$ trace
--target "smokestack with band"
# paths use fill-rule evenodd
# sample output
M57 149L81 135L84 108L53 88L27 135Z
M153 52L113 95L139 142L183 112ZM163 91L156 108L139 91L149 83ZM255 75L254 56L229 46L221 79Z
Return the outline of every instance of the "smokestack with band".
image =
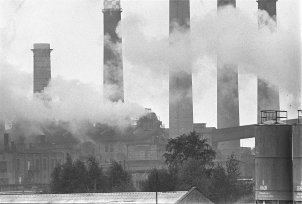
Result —
M225 128L239 126L239 107L238 86L238 70L237 65L233 64L226 64L222 62L221 57L218 53L217 60L217 128ZM236 141L220 142L217 149L224 150L224 155L228 155L240 148L240 140L234 140ZM226 6L231 6L236 7L236 0L217 0L218 11Z
M121 20L121 14L122 10L120 4L120 0L104 0L104 7L103 11L104 15L104 55L103 78L103 84L104 96L108 98L114 102L120 101L124 101L124 96L123 73L123 68L122 51L121 46L122 40L120 36L118 35L117 30L119 24Z
M258 86L257 97L258 106L257 107L258 119L258 123L260 123L260 111L263 110L280 110L279 93L279 87L278 87L267 82L260 78L258 78L257 85ZM261 11L266 11L271 18L276 21L276 4L277 0L258 0L258 9ZM258 22L259 28L262 28L263 26L267 26L269 22L268 22L267 18L263 17L263 15L260 11L258 17ZM274 26L275 27L270 27L270 28L272 32L276 31L276 27ZM275 74L277 73L273 73L271 74Z
M33 91L35 93L43 93L44 90L48 85L51 79L51 67L50 54L52 50L51 48L50 50L50 44L46 43L36 43L38 44L34 44L34 49L32 49L32 50L34 54L34 64Z
M184 68L189 71L181 71L176 67L170 67L169 76L169 134L170 138L176 137L182 134L189 133L193 130L193 111L192 88L192 82L191 65L189 62ZM180 29L184 31L189 31L190 27L190 0L170 0L169 4L170 14L169 23L169 27L170 37L175 29ZM188 56L182 56L190 58L190 50L187 50ZM170 42L170 46L173 46L172 42ZM191 60L187 60L188 62Z
M5 152L9 152L9 134L8 133L4 133L4 150Z

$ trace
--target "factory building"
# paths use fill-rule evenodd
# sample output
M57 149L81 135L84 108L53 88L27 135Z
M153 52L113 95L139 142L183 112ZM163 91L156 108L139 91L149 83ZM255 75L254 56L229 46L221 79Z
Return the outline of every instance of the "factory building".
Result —
M193 111L192 88L192 81L191 64L189 63L187 64L182 64L183 67L170 67L169 76L169 134L170 138L176 137L182 134L191 132L193 129ZM169 0L170 7L169 22L169 28L170 36L173 35L173 31L177 30L181 30L184 32L189 32L190 28L190 0ZM187 53L187 56L183 56L185 60L190 58L190 49L188 45L188 50L183 53ZM173 42L170 42L170 46L173 46Z
M9 134L5 132L4 137L4 145L0 153L0 191L12 191L37 190L47 190L50 182L52 171L56 166L65 162L67 154L69 154L76 158L79 157L77 148L65 145L57 145L49 143L45 140L45 135L40 135L40 141L36 143L17 143L16 141L12 141Z
M263 110L280 110L279 93L279 87L273 85L258 77L257 84L257 95L258 111L257 109L258 117L258 123L260 123L260 112ZM277 0L258 0L258 7L259 11L266 11L269 16L270 17L277 22L276 4ZM268 26L268 19L264 17L262 12L259 12L258 19L258 24L260 29L264 26ZM276 29L275 25L270 25L269 27L273 33Z
M239 126L240 121L239 120L239 104L238 81L238 70L237 65L233 64L227 64L223 62L222 57L218 52L217 61L217 128L223 128L234 127ZM240 146L240 140L233 140L235 141L220 142L218 145L218 149L223 152L223 154L227 156L233 153L237 153ZM217 0L218 13L221 8L228 6L236 7L236 0Z
M145 116L141 117L133 127L133 129L130 134L117 136L115 138L111 133L110 135L101 137L97 142L95 151L99 162L105 168L109 166L113 160L120 163L127 171L131 173L134 185L137 189L141 189L141 182L147 179L148 174L153 168L157 168L161 169L166 167L163 156L168 139L168 135L166 129L162 126L162 122L157 117L155 113L150 111Z
M104 0L104 7L103 11L104 17L104 55L103 78L103 92L105 97L114 102L120 101L124 102L124 96L123 73L122 46L121 47L122 40L117 31L119 25L121 21L121 14L122 10L120 4L120 0Z

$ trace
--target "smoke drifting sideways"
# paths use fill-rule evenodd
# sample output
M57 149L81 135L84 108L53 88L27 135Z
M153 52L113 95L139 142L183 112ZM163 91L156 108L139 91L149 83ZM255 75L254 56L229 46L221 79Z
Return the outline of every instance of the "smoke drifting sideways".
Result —
M123 38L124 56L130 64L139 68L144 66L154 73L168 73L169 67L180 69L187 72L200 73L204 67L216 69L217 65L217 56L219 55L220 62L226 64L236 64L240 73L244 73L251 76L256 76L264 80L268 83L280 87L281 92L285 92L288 100L285 109L290 108L294 110L296 116L296 110L300 108L301 70L301 48L300 27L285 29L277 26L275 21L269 17L265 11L259 11L260 17L268 23L259 30L256 13L253 19L239 9L235 9L231 7L226 7L218 12L214 10L202 17L191 19L191 31L188 32L178 29L168 36L158 39L147 37L144 32L144 28L146 24L141 16L135 15L130 15L123 20ZM207 82L216 80L202 78L199 80L205 81L204 86L211 86ZM274 26L278 28L276 32L271 31ZM188 45L191 51L190 55L187 55ZM298 22L295 18L293 22ZM192 64L192 69L188 65Z
M112 102L108 99L102 96L100 88L93 84L86 84L76 80L66 80L62 77L53 78L42 94L32 94L32 74L22 71L16 66L9 62L7 54L10 50L10 44L14 41L15 33L13 15L7 15L5 14L17 12L20 8L19 1L8 2L8 6L13 12L6 12L0 16L5 20L1 21L0 28L0 55L0 122L12 123L14 127L12 130L13 136L28 137L34 135L48 134L63 138L64 134L69 140L72 136L78 136L73 140L81 140L85 139L85 131L94 124L102 124L103 129L116 129L121 132L129 127L133 118L138 118L144 114L144 108L137 104L129 102Z

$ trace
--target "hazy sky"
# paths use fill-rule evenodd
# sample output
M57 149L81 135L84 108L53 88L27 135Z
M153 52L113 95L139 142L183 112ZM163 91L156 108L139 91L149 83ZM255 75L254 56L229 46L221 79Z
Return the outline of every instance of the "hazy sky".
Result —
M50 43L53 50L51 55L52 71L52 77L60 76L68 80L78 80L86 83L90 83L102 90L103 64L103 0L0 0L1 10L0 26L4 27L9 34L6 40L10 42L5 52L10 63L26 73L33 73L33 56L30 50L34 43ZM145 68L141 65L137 65L127 58L127 51L135 48L130 40L128 42L123 38L125 100L135 102L144 107L152 108L167 127L168 123L168 80L167 69L153 71ZM168 36L169 0L121 0L122 10L122 26L121 33L130 34L136 32L134 24L140 24L140 31L152 43ZM203 59L199 69L194 72L193 81L194 113L194 122L204 122L211 126L216 126L216 73L215 64ZM256 123L256 78L250 74L241 72L239 76L240 102L240 121L241 125ZM300 9L299 0L278 0L277 5L278 25L279 29L293 32L300 36ZM216 12L216 0L191 0L191 20L202 19L210 13ZM237 0L237 6L256 26L257 22L257 0ZM281 108L286 109L288 102L284 96L281 100ZM253 146L253 140L248 140L241 145ZM193 22L191 28L192 32L198 28Z

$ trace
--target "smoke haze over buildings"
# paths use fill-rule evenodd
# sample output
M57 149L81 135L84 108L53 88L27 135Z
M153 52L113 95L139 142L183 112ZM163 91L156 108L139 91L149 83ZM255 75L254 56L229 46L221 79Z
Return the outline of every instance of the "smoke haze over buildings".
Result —
M101 31L101 2L94 0L82 2L77 0L73 4L77 9L64 10L68 3L56 0L53 4L48 1L44 1L43 9L49 7L49 14L41 14L39 9L34 9L35 1L4 1L0 3L2 8L0 23L1 43L0 52L1 66L0 95L1 93L0 109L1 115L9 119L17 117L41 120L53 118L65 120L84 119L100 122L125 124L125 118L139 116L142 112L142 107L150 107L161 116L165 124L168 124L168 69L170 65L179 65L174 67L184 68L180 64L186 64L188 59L193 65L193 79L194 121L201 120L215 126L216 112L212 107L216 107L216 57L218 52L225 63L231 62L238 64L240 98L240 110L241 114L255 113L245 121L256 123L255 89L256 85L253 78L257 75L272 84L279 85L281 92L281 109L290 110L290 117L295 117L296 111L299 107L300 91L301 46L300 29L297 25L298 20L296 14L288 15L287 25L278 22L278 32L272 33L267 27L259 31L257 21L257 12L253 16L247 14L246 9L240 9L240 0L236 9L226 8L217 16L216 5L212 8L207 1L192 1L195 6L192 13L190 34L176 31L172 37L173 45L169 47L168 28L168 16L162 15L159 28L164 25L167 30L155 31L150 31L150 25L157 27L151 19L149 13L143 14L137 1L122 1L123 11L124 9L121 27L123 42L125 93L125 104L119 103L111 103L102 98L102 87L101 59L102 54L94 50L102 50ZM46 91L52 99L51 108L45 108L44 103L32 97L32 67L29 62L32 58L32 54L29 50L34 41L26 31L23 36L22 29L32 29L32 35L36 37L39 32L41 36L38 40L50 40L51 45L54 50L52 54L52 62L53 71L57 73L51 82L50 86ZM166 1L160 9L161 1L154 1L154 8L150 0L147 4L153 13L157 7L159 13L168 12ZM181 57L186 55L184 47L188 46L190 41L192 52L190 58ZM16 49L15 43L21 42L21 38L23 43L28 43L28 49ZM92 38L84 38L80 40L80 36L84 36L88 33L100 33ZM194 10L203 10L203 6L207 12L199 16L194 15ZM90 83L89 76L94 76L99 83ZM89 13L81 16L81 7L85 8ZM77 26L67 25L70 20L75 20ZM67 47L70 40L78 49ZM56 18L65 23L66 27L58 23ZM126 102L131 101L141 104L140 106ZM38 26L39 30L34 27L43 23L48 26ZM64 64L63 60L69 60L70 64ZM51 16L55 10L58 17ZM87 44L92 50L85 49ZM81 30L75 29L81 24ZM21 60L14 61L19 56ZM70 36L60 39L65 35ZM282 5L280 0L278 7ZM268 18L264 12L264 18ZM281 8L290 7L286 5ZM160 17L156 16L154 21ZM68 17L63 14L68 13ZM40 16L40 20L35 17ZM73 58L78 55L78 59ZM17 21L20 25L16 26ZM28 59L24 60L25 55Z

